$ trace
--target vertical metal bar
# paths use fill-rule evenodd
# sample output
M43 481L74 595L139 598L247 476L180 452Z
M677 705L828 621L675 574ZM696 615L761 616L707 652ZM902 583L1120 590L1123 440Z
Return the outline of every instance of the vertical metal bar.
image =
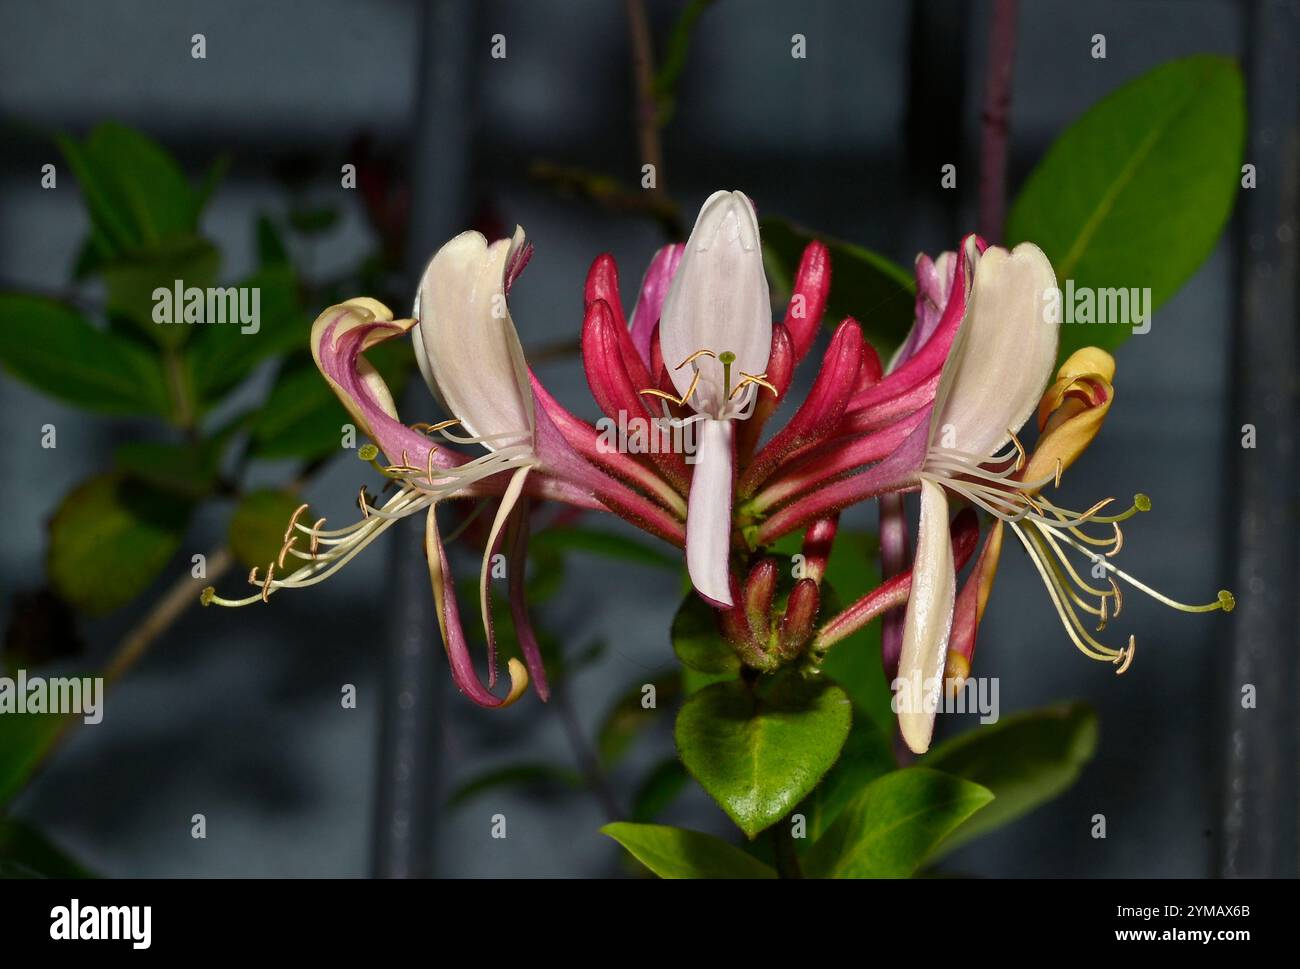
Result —
M1300 170L1300 147L1297 52L1300 47L1300 8L1294 0L1257 0L1250 6L1248 84L1248 143L1246 161L1256 167L1257 187L1240 193L1241 309L1237 330L1234 417L1230 440L1235 446L1247 423L1255 427L1256 446L1235 451L1236 563L1235 585L1239 604L1231 624L1233 637L1227 725L1223 828L1218 846L1218 873L1228 877L1296 876L1298 863L1297 803L1300 798L1300 636L1296 633L1298 501L1300 493L1300 351L1297 340L1297 174ZM1248 707L1238 690L1252 684L1257 702Z
M445 677L441 675L438 635L423 552L423 521L417 517L394 528L389 589L394 602L381 687L383 707L373 834L373 873L381 877L425 877L432 874L438 806L439 717ZM417 39L418 85L412 135L411 169L413 186L407 269L412 294L426 259L440 243L463 227L467 215L473 130L474 53L482 47L474 30L476 15L473 0L430 0L420 5Z

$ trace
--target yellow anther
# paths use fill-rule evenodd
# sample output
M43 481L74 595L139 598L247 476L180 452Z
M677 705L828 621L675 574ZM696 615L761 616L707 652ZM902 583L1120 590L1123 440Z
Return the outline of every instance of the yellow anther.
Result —
M310 544L309 551L313 556L317 554L319 547L319 536L318 531L327 521L326 517L321 517L318 521L314 523L310 531Z
M304 511L308 509L309 505L303 502L292 514L285 532L283 541L289 542L299 518Z
M688 356L683 362L678 365L675 369L680 369L691 363L695 360L702 356L708 356L717 359L717 355L712 351L708 349L700 349Z
M369 518L369 507L367 501L367 492L364 484L360 489L358 495L358 502L359 508L362 514L363 518Z
M1116 671L1116 675L1122 675L1130 666L1134 656L1135 648L1135 636L1130 635L1128 647L1124 650L1121 650L1116 656L1115 661L1118 665Z
M1024 447L1013 430L1008 429L1008 433L1012 442L1016 448L1018 454L1015 466L1015 470L1019 471L1024 467L1027 460L1027 455Z
M271 589L271 584L273 579L275 566L272 564L268 566L266 578L262 586L261 598L263 602L268 602Z
M680 398L661 390L653 388L644 389L638 392L642 395L651 395L663 398L680 406L685 406L687 402L694 393L699 383L701 375L697 369L686 393Z
M755 375L741 372L742 378L732 390L728 399L732 399L746 386L750 384L755 384L764 387L770 391L774 396L778 396L778 390L773 384L766 380L766 373Z

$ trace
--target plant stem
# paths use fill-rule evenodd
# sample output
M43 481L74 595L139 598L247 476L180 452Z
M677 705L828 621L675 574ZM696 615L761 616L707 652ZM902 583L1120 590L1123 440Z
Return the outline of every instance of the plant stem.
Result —
M653 166L655 175L654 186L647 190L657 196L664 196L663 159L658 120L658 107L654 92L654 67L652 43L647 13L642 0L626 0L626 5L636 93L634 116L637 131L641 162Z
M564 684L557 683L552 692L553 705L564 727L566 735L580 770L590 790L601 804L602 808L610 820L620 820L623 814L597 756L588 741L569 698L567 689Z
M1015 54L1018 0L994 0L992 18L989 29L984 97L981 121L981 135L979 185L978 231L989 242L999 242L1003 236L1006 201L1007 149L1012 80Z
M111 684L134 665L153 642L164 632L190 607L198 602L200 588L214 583L228 572L235 562L229 548L223 546L212 551L206 558L206 577L201 579L186 575L176 581L171 587L152 607L139 623L132 628L122 640L109 662L104 673L105 684Z

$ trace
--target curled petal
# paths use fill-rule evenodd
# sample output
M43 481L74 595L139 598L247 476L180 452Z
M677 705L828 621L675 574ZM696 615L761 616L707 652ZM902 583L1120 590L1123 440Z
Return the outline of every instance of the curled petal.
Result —
M1038 420L1040 436L1028 466L1021 475L1024 481L1037 481L1053 474L1059 465L1060 470L1066 470L1088 446L1099 431L1114 399L1113 381L1116 363L1110 353L1092 346L1075 352L1059 369L1055 383L1047 389L1039 405Z
M419 321L413 332L417 359L431 389L472 436L479 437L490 451L511 444L532 442L534 406L526 363L504 292L510 266L519 269L526 241L520 228L512 239L498 241L489 246L481 234L470 231L456 236L437 252L423 273L417 304Z
M815 341L827 304L831 282L831 262L828 249L821 241L813 240L805 247L794 280L791 299L783 322L790 334L796 362L806 356Z
M526 601L526 557L529 528L527 500L525 498L512 521L512 527L508 539L508 570L509 604L518 642L539 698L544 702L549 699L550 692L541 652L528 612Z
M697 412L718 416L727 402L723 366L716 357L700 356L692 366L679 366L701 349L716 354L731 352L735 357L733 373L762 374L766 369L771 346L772 317L768 286L763 266L757 219L752 204L742 193L722 191L711 196L702 207L669 290L661 315L660 335L663 357L680 397L691 391L696 369L701 377L694 396Z
M973 455L992 455L1006 443L1036 409L1056 358L1059 324L1048 321L1047 305L1057 285L1051 265L1040 249L1031 243L1022 243L1011 252L991 246L979 257L966 318L956 336L943 371L932 418L931 440L951 440L947 445Z
M436 503L430 506L426 520L425 544L436 613L454 681L460 691L478 705L490 708L503 708L517 701L527 689L529 678L524 665L511 657L508 666L511 687L505 697L498 697L485 687L478 678L460 620L450 569L437 526Z
M955 594L955 568L950 539L947 497L941 485L924 480L921 485L921 509L912 585L905 619L898 675L894 681L896 707L901 735L913 753L924 753L929 747L939 699L952 624Z
M697 592L717 607L733 606L728 568L732 520L732 499L734 460L731 421L707 419L699 421L700 432L693 477L690 488L686 532L687 571Z
M650 347L655 329L659 322L666 297L681 260L685 247L682 243L677 243L662 247L656 252L649 265L642 280L640 291L630 322L630 334L632 343L643 362L649 367L651 358ZM653 368L649 371L654 374Z

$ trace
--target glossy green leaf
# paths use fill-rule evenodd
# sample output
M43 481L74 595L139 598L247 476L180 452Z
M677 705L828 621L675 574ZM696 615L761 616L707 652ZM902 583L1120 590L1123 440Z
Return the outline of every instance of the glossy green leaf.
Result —
M1011 244L1026 240L1037 243L1052 261L1061 288L1071 279L1077 289L1098 290L1150 289L1152 312L1173 295L1211 253L1226 222L1240 185L1245 118L1243 83L1236 63L1224 57L1201 55L1169 62L1114 91L1064 130L1029 177L1009 214L1005 236ZM1136 317L1132 305L1121 323L1070 323L1067 315L1061 329L1061 357L1085 345L1115 348L1133 332Z
M116 473L89 478L66 496L50 521L47 572L53 587L78 610L91 614L106 613L123 605L145 590L178 549L193 506L187 498L124 478Z
M635 858L661 878L776 878L776 871L738 848L710 835L669 826L618 822L605 825L600 831L618 842Z
M675 725L676 746L687 769L750 839L786 815L811 791L835 762L849 733L852 718L850 700L840 688L822 678L805 678L795 672L784 672L752 684L739 680L715 684L692 695L682 707Z
M111 414L169 414L169 399L160 360L130 341L115 334L94 328L78 312L61 303L39 297L0 293L0 362L16 377L42 391L79 407Z
M741 666L739 658L719 632L714 610L692 591L688 590L673 620L670 633L674 652L682 663L696 671L711 674L736 674Z
M908 877L917 870L938 843L958 825L993 800L992 793L975 783L932 770L914 767L886 774L868 785L842 812L833 825L805 854L802 863L805 874L818 877Z
M92 877L88 871L33 827L26 823L13 818L0 817L0 878L85 878Z
M283 491L267 489L252 492L244 496L235 509L229 525L228 540L233 554L247 568L257 567L264 573L268 564L276 560L284 544L285 531L295 511L302 503L300 498ZM300 516L307 525L315 519L309 509Z
M867 718L856 718L839 758L802 806L808 825L808 838L814 841L827 831L848 804L858 797L867 786L878 778L896 769L897 765L890 747L890 737Z
M633 821L649 823L659 816L689 785L690 778L680 761L675 756L660 761L638 787L633 797L630 815Z
M911 271L868 249L810 231L778 218L763 218L760 223L765 265L772 285L774 298L781 302L788 298L803 250L810 241L818 239L827 245L831 255L832 285L824 321L833 327L850 315L862 325L864 333L884 358L904 340L913 323L915 304L915 284Z
M1067 703L1016 714L996 723L977 727L934 748L921 759L920 764L980 784L993 792L997 800L957 828L942 844L943 853L1021 816L1061 794L1076 781L1081 770L1093 758L1097 740L1097 716L1085 703Z

